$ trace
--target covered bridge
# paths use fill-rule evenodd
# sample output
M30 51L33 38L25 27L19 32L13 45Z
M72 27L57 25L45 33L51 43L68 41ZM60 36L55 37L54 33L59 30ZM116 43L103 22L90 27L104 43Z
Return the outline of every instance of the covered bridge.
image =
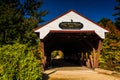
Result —
M73 57L75 55L77 59L77 60L80 64L81 65L85 65L85 64L90 57L88 56L86 56L86 52L89 56L93 51L99 53L101 53L100 52L102 48L102 42L104 38L105 40L105 33L108 32L108 31L104 29L92 21L78 13L78 12L71 10L47 23L43 25L36 28L35 29L34 31L37 33L39 33L39 37L41 41L41 45L42 53L43 63L45 63L44 61L46 60L46 65L49 66L50 66L51 58L51 52L55 50L61 50L64 54L64 59L68 57ZM83 57L82 60L81 59L80 61L81 57ZM46 56L46 59L45 58Z

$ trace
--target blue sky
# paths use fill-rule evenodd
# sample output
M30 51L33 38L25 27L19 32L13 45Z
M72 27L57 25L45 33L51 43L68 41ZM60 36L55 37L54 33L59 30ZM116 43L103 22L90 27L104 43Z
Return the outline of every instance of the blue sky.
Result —
M95 22L97 22L101 19L104 18L108 18L114 21L114 20L115 17L111 15L117 11L114 11L114 7L119 3L115 2L115 0L44 0L44 2L42 6L42 10L48 10L49 12L49 14L42 18L46 21L44 22L47 22L66 12L70 10L74 10L80 13L84 16Z

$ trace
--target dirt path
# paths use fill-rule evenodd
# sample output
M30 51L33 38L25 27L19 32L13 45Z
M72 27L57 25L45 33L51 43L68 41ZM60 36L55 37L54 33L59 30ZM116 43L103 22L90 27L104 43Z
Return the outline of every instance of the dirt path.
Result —
M56 68L48 70L45 71L45 74L47 74L46 79L43 80L120 80L120 78L116 77L111 75L101 74L90 69L83 67L64 67L60 68Z

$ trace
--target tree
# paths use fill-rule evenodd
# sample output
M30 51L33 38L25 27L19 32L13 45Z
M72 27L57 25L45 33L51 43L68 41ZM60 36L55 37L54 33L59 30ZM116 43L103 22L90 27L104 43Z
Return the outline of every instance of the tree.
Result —
M45 21L41 19L43 18L42 17L46 15L48 12L49 11L44 10L40 10L40 8L43 2L42 0L24 0L24 3L20 5L22 6L19 8L22 13L22 15L26 16L30 18L33 18L39 22L39 23Z
M6 3L1 1L0 5L1 3L0 8L0 43L2 44L13 43L15 38L17 34L16 32L15 32L17 28L20 23L22 19L21 18L23 17L18 16L17 17L18 13L16 15L16 10L13 8L11 7L14 5L10 4L5 5L7 4Z
M117 28L116 26L110 19L106 18L102 18L98 23L98 24L109 31L111 32L109 33L120 34L120 32Z
M112 15L117 17L114 19L116 20L115 24L120 31L120 0L116 0L117 3L118 1L118 5L114 7L114 10L118 11Z
M103 47L102 52L101 55L102 53L100 60L100 67L110 69L116 69L117 66L120 65L120 40L119 42L120 38L120 31L119 31L111 20L106 18L101 19L98 23L99 25L103 27L103 25L105 29L109 30L109 33L106 34L106 37L104 41L103 42Z
M42 16L46 15L47 13L47 11L40 10L40 5L41 7L42 2L38 0L25 0L22 3L19 1L23 1L23 0L0 0L0 80L25 80L41 80L42 75L41 68L41 52L37 42L38 38L36 34L33 31L34 28L38 26L38 23L42 22Z
M24 2L22 3L20 3L20 0L4 0L0 1L0 42L1 46L3 44L14 44L15 42L24 43L22 44L26 43L33 44L34 41L34 45L35 44L37 40L37 36L32 30L36 27L39 25L37 24L43 21L42 18L44 16L48 13L47 12L46 10L40 10L40 6L42 5L42 1L36 0L24 0Z

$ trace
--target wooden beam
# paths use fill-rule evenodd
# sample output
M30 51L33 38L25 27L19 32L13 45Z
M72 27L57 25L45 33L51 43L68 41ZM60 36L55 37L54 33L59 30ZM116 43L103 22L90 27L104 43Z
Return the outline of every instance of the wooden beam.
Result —
M98 43L98 45L97 52L94 51L96 50L93 50L94 54L94 68L97 68L99 64L98 62L99 56L100 58L100 53L102 49L102 40L100 39Z
M44 54L44 43L41 39L40 45L41 53L42 56L41 57L42 66L41 64L43 71L46 63L46 56Z
M102 49L102 40L99 40L98 44L97 53L101 54L100 53L100 52Z

